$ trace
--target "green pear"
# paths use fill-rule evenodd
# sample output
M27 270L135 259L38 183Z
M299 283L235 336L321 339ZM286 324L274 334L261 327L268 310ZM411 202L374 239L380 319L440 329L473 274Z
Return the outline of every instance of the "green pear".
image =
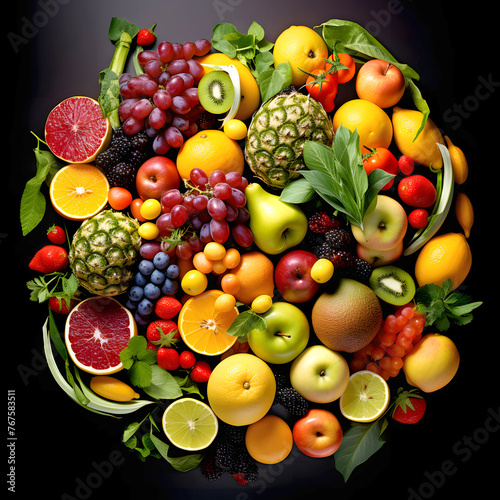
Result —
M249 212L249 227L253 234L254 242L263 252L273 255L279 254L299 244L305 238L308 228L307 218L303 211L296 205L281 201L278 196L268 192L259 184L250 183L245 190L247 201L246 206Z

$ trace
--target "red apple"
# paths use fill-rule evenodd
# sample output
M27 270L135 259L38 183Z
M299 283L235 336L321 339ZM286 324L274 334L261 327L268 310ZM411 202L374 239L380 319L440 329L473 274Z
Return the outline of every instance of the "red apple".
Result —
M317 256L308 251L302 250L292 250L281 257L276 266L275 271L275 284L278 291L286 301L294 303L300 303L308 301L315 295L319 288L319 284L312 279L311 274L311 269L314 263L318 260Z
M383 60L377 59L372 59L363 64L359 70L356 80L356 90L358 97L372 102L383 108L387 108L393 106L400 100L404 93L405 89L405 80L401 71L395 66Z
M343 434L341 426L336 416L328 410L316 408L308 410L305 416L296 421L293 427L292 433L294 441L298 449L307 456L315 458L321 458L330 456L334 454L340 446L343 438Z
M136 176L136 186L138 194L142 200L154 198L159 200L164 193L170 189L175 188L179 188L180 184L180 177L177 170L176 164L171 160L162 156L155 156L145 161L138 170Z

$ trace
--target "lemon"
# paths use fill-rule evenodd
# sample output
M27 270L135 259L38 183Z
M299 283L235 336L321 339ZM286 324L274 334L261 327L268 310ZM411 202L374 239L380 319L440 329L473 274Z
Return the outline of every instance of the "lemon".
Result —
M247 134L247 128L246 124L242 121L238 119L229 119L225 124L223 128L224 133L229 137L234 140L241 140L245 138Z
M375 104L367 100L361 99L352 99L341 105L335 113L333 117L333 128L335 133L341 124L352 132L356 130L359 135L359 140L361 152L365 154L369 152L368 148L373 148L380 147L387 148L390 146L393 136L393 128L391 120L385 111Z
M402 154L409 156L417 163L426 166L431 166L435 169L441 169L443 165L442 157L437 143L445 145L445 142L441 133L433 121L428 116L425 126L416 139L415 138L421 125L423 115L420 111L405 109L396 106L393 108L392 121L394 136L394 140L397 147Z
M359 422L372 422L382 415L388 407L390 399L390 390L386 381L379 375L368 370L361 370L351 375L346 388L340 399L340 409L343 416L352 421Z
M266 294L261 294L254 299L251 304L251 309L258 314L264 313L273 305L273 300L271 296Z
M314 281L318 283L325 283L331 279L333 275L334 271L334 265L330 260L325 258L321 258L316 261L313 265L311 269L311 276Z
M465 280L471 268L472 262L472 257L470 247L464 234L451 232L431 238L422 248L415 263L415 276L418 282L419 286L432 283L440 285L447 279L451 279L454 290Z
M193 398L185 397L176 400L167 407L162 418L162 426L165 433L171 443L181 449L191 451L201 450L206 448L212 443L216 436L218 431L218 421L216 416L210 407L206 404Z
M275 66L285 62L290 62L292 71L292 78L291 85L299 87L305 84L308 76L304 71L311 72L316 69L323 67L325 63L324 58L328 58L328 48L322 37L312 29L306 26L291 26L281 33L276 40L273 51Z

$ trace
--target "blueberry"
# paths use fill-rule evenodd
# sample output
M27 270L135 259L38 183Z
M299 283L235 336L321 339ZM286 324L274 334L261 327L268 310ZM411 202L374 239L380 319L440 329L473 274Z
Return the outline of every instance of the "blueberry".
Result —
M178 277L179 275L179 268L176 264L173 264L169 265L166 271L166 276L169 278L174 279Z
M169 255L164 252L161 251L156 254L153 259L153 264L154 264L156 268L161 270L167 268L170 262L170 258Z
M169 278L166 278L161 289L162 293L166 295L174 295L178 290L178 286L179 288L178 282Z
M129 298L133 301L139 301L143 298L144 294L144 290L141 286L135 285L130 288L128 294Z
M148 283L144 288L144 294L147 299L154 300L160 296L161 291L160 287L152 283Z
M148 317L146 316L141 315L137 310L134 315L135 320L137 324L142 325L147 325L150 321Z
M139 262L138 269L143 275L148 276L152 273L155 268L154 263L150 260L144 259Z
M152 283L156 285L160 285L164 282L165 278L165 273L158 269L155 269L152 273L150 277L151 284Z
M136 284L141 287L144 287L148 281L148 280L141 272L137 272L135 275L134 279Z
M152 313L154 309L154 305L152 301L147 298L143 298L139 303L137 306L137 311L140 315L145 316L147 316Z
M137 308L137 304L138 302L130 299L126 301L125 306L130 310L134 310Z

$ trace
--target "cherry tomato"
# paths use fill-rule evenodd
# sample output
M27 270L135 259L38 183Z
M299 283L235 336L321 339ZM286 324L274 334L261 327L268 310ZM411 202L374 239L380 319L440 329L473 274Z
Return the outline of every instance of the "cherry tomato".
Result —
M376 168L381 169L390 174L396 175L399 169L398 162L395 156L387 149L382 147L378 147L373 149L371 154L363 159L363 163L366 173L368 174ZM393 177L381 190L388 190L393 185L394 179Z
M337 53L337 57L335 59L335 54L332 54L328 59L332 61L338 62L347 67L349 69L341 69L332 74L333 78L340 84L346 83L352 79L355 73L355 62L353 58L348 54L344 53ZM325 67L327 70L331 68L331 64L327 63Z
M313 76L310 75L306 81L306 87L310 95L315 99L322 104L326 112L331 112L334 107L334 100L337 94L338 84L334 79L332 75L328 73L325 73L325 68L321 69L317 69L312 71Z
M130 207L131 212L133 217L139 221L144 223L147 219L142 216L140 212L141 207L144 202L144 200L140 198L136 198L131 202Z
M108 200L109 204L113 209L118 210L123 210L128 207L131 203L133 198L131 192L125 188L121 187L114 186L109 189L108 194Z

